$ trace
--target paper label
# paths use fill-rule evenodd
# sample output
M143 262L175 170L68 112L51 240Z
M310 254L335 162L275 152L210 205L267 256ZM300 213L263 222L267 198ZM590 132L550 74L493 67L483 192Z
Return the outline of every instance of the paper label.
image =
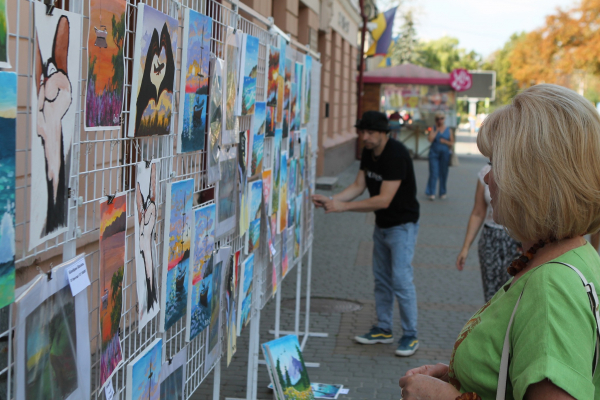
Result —
M112 383L112 379L109 379L108 382L105 387L105 394L106 400L112 400L114 395L114 389Z
M349 389L347 388L342 388L341 390L340 388L339 394L344 394L344 395L349 393Z
M73 296L75 296L90 285L90 281L88 275L84 257L82 257L74 264L70 266L66 269L67 276Z

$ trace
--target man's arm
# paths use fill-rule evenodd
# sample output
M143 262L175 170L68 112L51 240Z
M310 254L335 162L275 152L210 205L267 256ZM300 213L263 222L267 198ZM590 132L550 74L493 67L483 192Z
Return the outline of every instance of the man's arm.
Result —
M351 201L362 194L366 188L366 183L365 172L360 169L355 180L355 181L341 192L331 197L338 201ZM333 200L331 198L318 194L316 194L311 197L313 202L316 207L324 207L327 202L331 202Z
M380 190L380 194L364 200L347 202L338 200L338 198L326 201L323 205L327 213L334 212L343 212L347 211L360 212L370 212L388 208L401 184L400 180L395 181L383 181Z

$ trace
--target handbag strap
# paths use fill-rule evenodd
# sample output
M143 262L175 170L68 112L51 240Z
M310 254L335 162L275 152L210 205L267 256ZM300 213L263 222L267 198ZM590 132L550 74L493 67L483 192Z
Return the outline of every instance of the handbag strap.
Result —
M592 372L592 376L594 376L597 368L600 354L600 324L599 303L597 294L593 282L588 282L582 273L575 267L569 264L561 262L550 262L556 264L561 264L568 267L577 273L580 278L587 293L591 308L596 324L596 342ZM510 318L505 337L501 358L496 400L505 400L506 389L508 377L508 371L510 359L510 330L519 304L523 294L524 287L516 303Z

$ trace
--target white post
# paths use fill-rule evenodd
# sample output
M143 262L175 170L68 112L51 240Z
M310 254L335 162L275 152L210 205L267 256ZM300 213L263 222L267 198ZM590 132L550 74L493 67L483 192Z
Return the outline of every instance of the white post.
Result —
M295 326L294 331L296 336L299 337L300 333L300 323L301 289L302 264L302 256L301 255L296 267L297 269L297 278L296 293L295 316Z
M280 328L281 306L281 287L279 287L276 293L275 314L275 325L274 334L276 339L279 338L280 334Z
M310 334L309 328L310 322L310 309L311 287L311 283L312 261L312 250L313 246L311 244L308 250L307 280L306 297L305 299L306 303L305 324L305 328L304 337L301 344L301 350L303 350Z
M214 371L213 390L213 400L219 400L220 395L221 373L221 359L219 359L214 367Z

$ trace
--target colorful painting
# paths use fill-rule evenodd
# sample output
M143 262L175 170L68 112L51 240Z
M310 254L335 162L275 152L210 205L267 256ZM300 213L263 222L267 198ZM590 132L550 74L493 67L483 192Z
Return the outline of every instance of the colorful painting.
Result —
M268 386L269 389L273 390L274 400L281 400L280 394L281 390L278 380L276 379L276 375L275 370L271 362L268 351L264 343L260 345L265 359L265 362L271 383Z
M314 394L315 399L337 399L341 390L344 386L340 384L330 384L314 383L310 383Z
M296 100L295 109L296 111L294 115L295 119L294 124L295 130L299 130L303 119L302 110L303 104L303 88L304 90L303 81L304 76L303 73L303 64L296 62L295 67L295 73L296 97L295 102Z
M298 181L299 181L298 186L298 192L305 190L306 168L306 155L307 157L306 151L308 139L306 127L300 130L299 145L299 168L300 166Z
M90 19L87 45L88 55L88 73L85 108L85 130L99 130L120 129L120 122L123 99L124 77L124 58L125 20L126 0L90 0ZM0 46L0 55L2 51Z
M192 256L191 254L192 264L191 274L192 278L188 288L188 303L186 319L186 341L191 341L208 326L210 319L210 314L208 298L208 294L212 281L212 275L213 265L212 255L215 245L215 236L216 208L215 204L210 204L193 210L194 216Z
M227 351L227 366L230 365L232 358L236 351L237 343L237 320L238 288L238 279L240 255L242 254L238 250L233 256L226 273L225 279L226 309L226 329Z
M261 220L257 219L250 222L246 243L246 254L250 254L257 250L260 244L260 236Z
M289 182L293 180L293 176L291 174L291 168L289 169L290 173L288 175L288 192L287 196L288 200L288 206L287 227L291 229L294 225L295 219L295 211L296 207L295 198L295 194L289 190L290 188L290 184ZM291 160L290 165L296 160Z
M270 137L274 136L276 127L276 108L274 107L267 107L266 120L266 137Z
M179 110L178 119L178 125L180 133L177 137L177 152L182 153L196 151L204 149L205 141L206 119L208 104L208 85L210 54L210 42L212 34L212 19L189 8L185 8L182 59L181 63L182 67L179 97L179 104L183 107Z
M248 170L248 178L256 175L262 173L263 167L263 161L264 143L265 135L262 135L254 133L252 137L252 151L251 156L250 167Z
M167 186L167 195L165 207L164 243L161 294L161 320L159 326L161 332L166 331L187 313L188 288L192 234L193 217L192 212L194 188L194 178L170 183Z
M104 385L118 369L123 360L119 336L119 331L122 309L122 295L125 259L126 225L127 215L126 192L109 198L105 198L100 201L100 225L99 248L100 257L99 286L101 299L100 308L101 357L100 364L100 387Z
M297 153L295 152L298 135L298 131L291 131L289 135L288 146L288 155L290 159L294 159L298 157Z
M221 237L235 229L236 223L236 216L237 198L235 190L236 183L237 151L237 147L233 146L226 149L221 156L221 180L217 182L216 203L217 201L217 216L216 237Z
M297 180L297 160L295 159L291 159L290 162L288 176L288 198L294 198L297 192L296 186Z
M238 321L237 325L238 331L238 336L240 336L243 329L248 323L251 317L252 298L253 290L254 259L254 254L250 254L243 262L241 270L239 284L240 288L238 308Z
M275 368L272 375L277 379L278 389L281 389L280 397L287 400L314 399L314 396L298 339L296 335L288 335L263 344L270 359L270 365Z
M255 107L255 112L253 118L253 130L255 134L261 135L265 133L266 127L266 116L267 108L265 102L256 102Z
M223 89L222 75L223 71L223 60L217 58L213 60L211 71L209 113L209 147L207 156L208 160L208 183L211 184L220 180L220 171L219 156L220 152L222 131Z
M296 259L300 256L301 252L302 238L302 220L303 198L303 193L299 193L295 198L294 227L295 236L294 249L294 259Z
M159 161L153 161L149 165L144 162L137 163L136 174L136 185L135 217L135 251L136 281L138 304L138 315L139 319L138 330L141 334L142 329L159 311L157 281L156 274L157 264L156 243L155 239L158 210L156 202L158 176L157 171Z
M293 74L292 61L289 59L285 59L284 89L283 118L283 137L287 137L291 127L291 123L290 116L292 111L291 106L292 88L293 80L292 78Z
M161 363L163 346L162 339L155 339L145 350L127 365L126 400L161 400L161 395L160 381L162 365Z
M249 152L249 140L250 130L246 131L240 132L240 142L238 146L238 182L240 213L238 220L239 220L239 237L243 236L248 228L247 203L246 186L247 188L247 156Z
M303 123L306 124L310 121L311 103L311 96L312 74L312 57L306 54L305 59L304 93L303 97L304 101L304 114Z
M236 114L238 107L239 100L237 91L239 86L239 64L240 48L242 44L243 34L228 26L225 47L225 57L226 73L225 77L226 83L226 96L225 100L226 118L226 123L223 144L237 143L236 137L239 129L239 123Z
M135 137L170 134L171 130L171 122L173 107L173 94L176 71L175 62L175 54L178 44L178 20L167 15L145 4L139 4L138 10L135 40L133 78L128 136Z
M258 181L251 182L249 188L249 216L250 220L255 220L261 218L261 209L263 194L263 180L256 180Z
M272 212L277 213L279 209L280 184L281 178L280 174L281 172L281 157L282 135L282 129L276 129L274 138L273 147L273 156L272 175L273 179L272 198Z
M267 170L262 172L263 192L263 199L265 206L265 211L268 217L272 214L272 170Z
M0 204L4 205L0 226L0 309L14 301L15 279L15 191L16 161L16 126L17 104L17 74L13 72L0 72L0 111L0 137L2 141L0 148ZM0 23L0 31L2 26Z
M282 250L281 257L281 266L282 270L281 275L281 280L283 280L287 274L289 269L288 254L288 238L287 229L283 229L281 233L281 252Z
M166 362L162 364L160 375L160 399L167 400L185 400L184 393L186 375L187 347L184 347L182 350Z
M11 66L9 61L8 44L8 19L7 0L0 0L0 68L10 68Z
M287 154L286 150L281 152L280 173L279 196L279 216L278 233L280 233L287 228L287 214L288 212L287 205Z
M243 70L243 88L241 100L241 115L250 115L254 113L256 92L256 86L258 70L258 60L259 38L247 34L245 42L244 62L242 66Z
M209 294L209 301L211 312L211 316L208 333L206 348L206 355L204 365L204 372L206 376L220 358L222 346L219 346L221 334L221 327L220 318L222 306L222 294L224 290L224 276L227 270L230 261L231 247L222 247L214 253L214 270L212 276L213 280Z
M51 399L61 400L89 398L91 377L88 297L88 291L84 290L73 297L65 269L86 263L83 254L52 269L52 279L42 278L34 281L33 285L16 303L16 328L14 333L15 349L15 369L14 380L16 384L15 400L35 399Z
M278 91L276 112L277 118L276 116L277 123L281 123L282 122L283 110L284 90L285 90L284 78L281 74L277 79L278 81Z
M295 131L299 129L299 124L297 127L296 123L299 121L299 117L297 89L297 84L293 81L290 86L290 132ZM296 118L297 116L298 114L298 118Z
M46 241L66 232L68 224L68 191L71 174L72 145L75 131L77 114L79 109L77 89L81 78L80 71L82 26L81 15L69 12L56 8L51 16L46 15L46 6L41 2L34 2L35 28L35 58L31 89L31 109L36 111L31 113L31 187L34 201L30 201L29 251Z
M277 107L278 99L278 80L280 69L280 49L275 46L270 46L270 50L268 64L268 83L267 90L267 105L271 107Z

